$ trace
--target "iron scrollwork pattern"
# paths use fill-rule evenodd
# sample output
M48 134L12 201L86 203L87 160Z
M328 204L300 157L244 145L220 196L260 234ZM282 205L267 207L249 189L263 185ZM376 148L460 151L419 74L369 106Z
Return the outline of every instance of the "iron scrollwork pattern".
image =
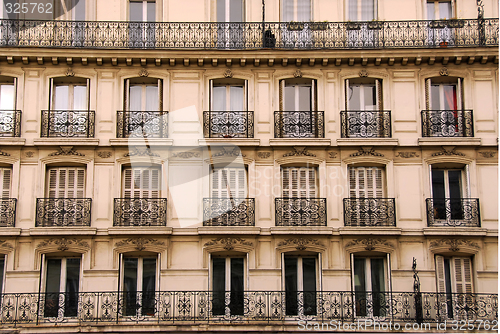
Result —
M276 226L326 226L327 221L326 206L326 198L276 198L275 201Z
M427 198L426 201L428 226L448 226L453 227L457 226L470 227L481 227L480 213L479 208L479 199L475 198L444 198L440 199L436 198Z
M391 138L391 111L341 111L341 134L342 138Z
M344 212L344 222L345 226L396 226L395 203L395 198L343 198Z
M0 110L0 137L20 137L21 127L21 110Z
M16 207L17 199L13 198L0 198L0 227L15 227Z
M168 111L117 111L117 138L131 138L135 137L158 138L168 138Z
M203 115L204 117L204 134L205 138L253 138L254 134L254 120L253 111L204 111Z
M58 110L42 110L41 131L41 137L79 137L90 138L94 137L95 121L95 111Z
M275 138L324 138L324 112L320 111L275 111L274 116Z
M92 199L88 198L38 198L36 206L36 222L35 226L40 227L67 226L90 226L91 220L91 205Z
M166 226L167 202L167 198L114 198L114 226Z
M205 226L255 226L255 198L203 198L203 205L204 218L203 225Z
M424 110L421 112L422 118L422 137L474 137L473 116L473 110Z

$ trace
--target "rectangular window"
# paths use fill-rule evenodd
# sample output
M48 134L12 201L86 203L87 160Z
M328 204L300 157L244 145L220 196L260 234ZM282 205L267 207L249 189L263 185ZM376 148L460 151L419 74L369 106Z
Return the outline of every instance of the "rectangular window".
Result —
M217 22L244 22L244 0L217 0Z
M211 198L247 198L247 183L246 168L226 168L212 167L211 180Z
M17 78L7 77L0 76L0 111L7 111L16 109L16 96ZM1 134L1 129L0 132Z
M288 22L292 21L301 22L308 22L312 21L311 0L281 0L282 14L282 22Z
M315 198L317 195L317 173L316 168L308 167L286 167L281 169L282 189L282 196L286 198Z
M378 167L349 167L349 197L354 198L383 198L384 194L383 169Z
M306 79L286 79L280 81L280 110L285 111L317 111L317 96L316 87L317 85L316 80Z
M434 79L426 79L426 88L428 99L426 105L428 110L460 110L464 108L462 98L463 94L462 89L462 78L459 78L454 81L450 80Z
M427 0L427 20L438 20L449 19L454 17L453 12L453 5L452 1L441 1Z
M85 168L79 167L58 167L56 168L51 168L47 169L46 193L46 197L51 198L85 198Z
M123 168L122 193L123 198L160 198L161 176L161 169L158 167L140 167L128 168Z
M70 110L74 111L81 110L89 110L90 106L90 97L89 95L90 79L78 78L72 77L67 78L50 78L50 87L51 95L49 103L49 110Z
M147 316L155 316L155 291L157 291L156 280L157 282L157 258L153 257L122 257L123 273L123 280L122 284L123 298L123 314L127 316L134 316L138 315Z
M65 317L76 317L78 312L79 289L80 281L80 258L47 258L45 265L45 270L46 274L45 281L45 294L44 317L58 317L62 311Z
M11 189L12 169L10 168L0 168L0 199L6 199L10 198L11 194Z
M210 87L211 91L210 96L210 111L247 111L247 81L238 79L218 79L216 80L210 80Z
M362 78L364 79L346 79L346 109L354 111L364 111L383 110L382 91L382 80L378 79Z
M316 315L316 310L317 272L317 257L290 257L284 256L284 276L285 298L286 315L298 315L300 310L300 305L302 305L303 315Z
M212 262L212 290L213 294L212 301L212 315L226 315L226 308L229 308L230 314L233 315L243 315L244 311L244 259L237 257L213 257ZM226 303L226 294L229 294L229 304Z
M5 276L6 270L6 255L1 255L0 258L0 295L3 293Z
M135 0L130 2L129 10L130 12L130 21L151 22L156 22L156 2L153 0Z
M459 220L464 219L464 211L462 202L464 185L463 179L462 170L442 169L432 169L432 192L433 202L434 218L440 220Z
M125 89L124 110L129 111L163 111L163 83L161 79L149 78L134 78L134 79L125 79Z
M377 0L348 0L348 21L371 21L377 19Z

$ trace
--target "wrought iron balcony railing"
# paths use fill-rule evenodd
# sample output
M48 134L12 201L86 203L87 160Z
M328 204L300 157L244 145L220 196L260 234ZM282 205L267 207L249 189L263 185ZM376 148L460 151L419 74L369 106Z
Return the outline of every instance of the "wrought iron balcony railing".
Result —
M326 226L327 222L326 205L326 198L275 198L275 222L276 226Z
M254 134L254 120L253 111L204 111L203 115L204 123L204 138L253 138Z
M274 116L274 132L275 138L324 138L324 111L275 111Z
M446 226L481 227L479 199L475 198L444 198L440 199L436 198L426 198L427 218L428 226Z
M343 198L344 214L344 226L396 226L395 203L395 198Z
M341 111L341 134L342 138L391 138L391 111Z
M242 291L236 292L178 291L116 292L42 293L3 293L0 297L3 312L0 315L0 324L11 324L16 326L46 324L58 327L77 323L88 326L103 324L115 324L131 326L138 326L157 323L168 325L176 323L189 325L196 324L232 325L243 322L257 325L282 324L287 321L298 321L306 316L309 321L328 322L334 320L339 324L368 319L375 320L380 323L435 323L453 320L482 323L489 322L490 328L498 321L498 294L458 293L368 292L332 291L289 292L281 291Z
M50 227L73 226L90 226L91 222L91 205L92 199L88 198L38 198L36 205L36 219L35 226L40 227Z
M0 227L15 227L16 207L17 199L13 198L0 198Z
M117 138L131 138L136 137L159 138L168 138L168 111L117 111Z
M167 198L114 198L114 226L166 226L167 214Z
M498 18L479 20L475 19L390 21L346 22L267 22L233 22L229 23L207 22L122 22L118 21L0 20L0 47L27 47L113 49L129 48L146 49L242 49L276 48L281 49L365 49L461 47L498 46Z
M203 226L255 226L255 198L203 198L203 205L204 219Z
M21 131L21 110L0 110L0 137L20 137Z
M473 110L421 110L422 122L422 137L474 137L473 114Z
M95 111L69 110L42 110L41 131L41 137L68 137L75 138L73 137L93 138L95 130Z

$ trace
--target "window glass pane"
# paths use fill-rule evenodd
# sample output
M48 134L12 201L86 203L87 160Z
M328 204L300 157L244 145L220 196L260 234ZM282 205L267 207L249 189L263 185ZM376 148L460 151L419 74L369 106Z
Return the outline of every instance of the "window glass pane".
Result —
M156 259L154 258L144 258L143 261L143 278L142 291L155 291L156 273Z
M159 103L158 86L154 85L147 85L146 88L146 111L157 111L159 107Z
M70 258L66 260L66 285L65 290L66 294L65 298L65 316L76 316L78 311L78 299L79 287L80 265L80 258Z
M226 14L225 16L226 9L226 5L225 7L226 0L217 0L217 22L225 22L226 20Z
M65 85L59 85L54 87L54 94L55 94L53 110L68 110L69 108L69 86Z
M73 110L86 110L87 108L88 103L87 98L87 88L88 87L79 85L80 86L74 86L73 89L74 93L72 94L74 95Z
M454 85L443 85L444 101L444 110L457 110L456 88L456 86Z
M385 290L385 286L384 263L384 259L379 258L377 259L371 259L371 281L372 285L371 290L374 292L384 292Z
M213 111L226 111L226 86L216 86L214 87L213 88L213 99L212 103Z
M451 293L452 291L451 271L450 264L450 259L446 258L444 260L445 278L446 289L446 293Z
M296 111L295 100L295 86L285 86L284 97L284 105L285 111Z
M434 20L435 18L435 6L434 2L428 2L427 5L427 19L430 20Z
M361 106L360 102L361 96L361 87L358 85L350 85L348 94L349 104L349 110L361 110Z
M349 12L348 16L348 20L355 21L359 20L358 19L358 0L349 0L348 7Z
M298 106L300 111L311 111L311 105L312 107L311 100L311 87L309 86L300 86L298 87L299 93L299 106Z
M73 16L74 20L79 21L84 21L85 19L85 1L87 0L73 0L74 2L73 11L74 15Z
M230 89L230 110L233 111L241 111L245 110L244 103L244 87L240 86L231 86Z
M303 291L316 291L316 259L314 258L304 258L302 259L303 265Z
M450 170L449 172L448 170L449 186L449 193L450 191L449 197L452 198L461 198L461 171L459 170Z
M225 314L225 289L226 291L225 282L225 278L226 270L225 266L226 258L214 258L212 262L213 264L213 281L212 279L213 290L212 311L214 315L221 315Z
M155 10L155 2L153 1L148 1L147 4L147 21L150 22L154 22L156 21Z
M130 106L129 107L130 111L142 111L142 86L138 85L133 85L135 86L130 86L129 102Z
M432 85L431 88L431 107L430 105L431 110L441 110L441 106L440 103L441 99L439 85Z
M57 316L59 307L60 280L61 276L61 259L48 259L47 262L46 280L45 297L45 310L44 315L54 317L52 316Z
M433 198L436 199L441 199L445 198L445 194L444 175L444 171L442 170L432 170L432 184Z
M14 85L2 84L4 85L0 85L0 110L14 110L14 101L15 97L14 94L15 90L14 89Z
M124 261L124 271L123 269L124 275L124 281L123 288L124 292L136 293L137 289L137 277L138 263L138 259L136 258L125 258Z
M376 91L375 86L365 86L367 85L363 86L362 87L364 91L364 109L362 110L376 110Z
M296 258L285 258L285 289L286 311L286 315L297 315L298 308L297 305L297 301L298 279L297 275L298 259Z
M361 11L361 20L364 21L370 21L374 19L375 19L375 15L374 0L362 0Z
M137 1L139 2L133 1L132 2L131 0L129 9L130 11L130 21L143 21L143 5L142 1Z
M451 2L439 2L439 19L450 19L451 17Z
M3 291L3 283L4 277L5 259L4 257L0 257L0 295Z
M310 0L297 0L297 21L302 22L307 22L311 21L311 4Z
M244 298L244 269L243 258L232 258L231 261L231 304L231 314L243 314Z
M295 21L296 20L294 17L294 0L282 0L282 4L283 8L282 7L283 13L283 22Z
M366 291L365 276L365 259L363 258L354 258L354 281L355 291L358 292L358 291L362 292Z
M230 2L230 20L228 21L235 22L243 22L243 4L243 0L229 0Z

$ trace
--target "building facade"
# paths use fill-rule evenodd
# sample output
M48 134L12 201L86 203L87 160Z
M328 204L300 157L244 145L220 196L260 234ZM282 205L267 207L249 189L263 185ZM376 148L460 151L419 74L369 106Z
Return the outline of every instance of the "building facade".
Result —
M264 7L261 0L78 0L42 2L33 8L4 0L0 35L0 324L19 332L136 331L295 331L326 323L332 331L359 321L413 327L428 323L436 331L446 320L449 331L462 321L472 321L475 330L486 330L498 322L498 1L491 0L387 0L267 0Z

